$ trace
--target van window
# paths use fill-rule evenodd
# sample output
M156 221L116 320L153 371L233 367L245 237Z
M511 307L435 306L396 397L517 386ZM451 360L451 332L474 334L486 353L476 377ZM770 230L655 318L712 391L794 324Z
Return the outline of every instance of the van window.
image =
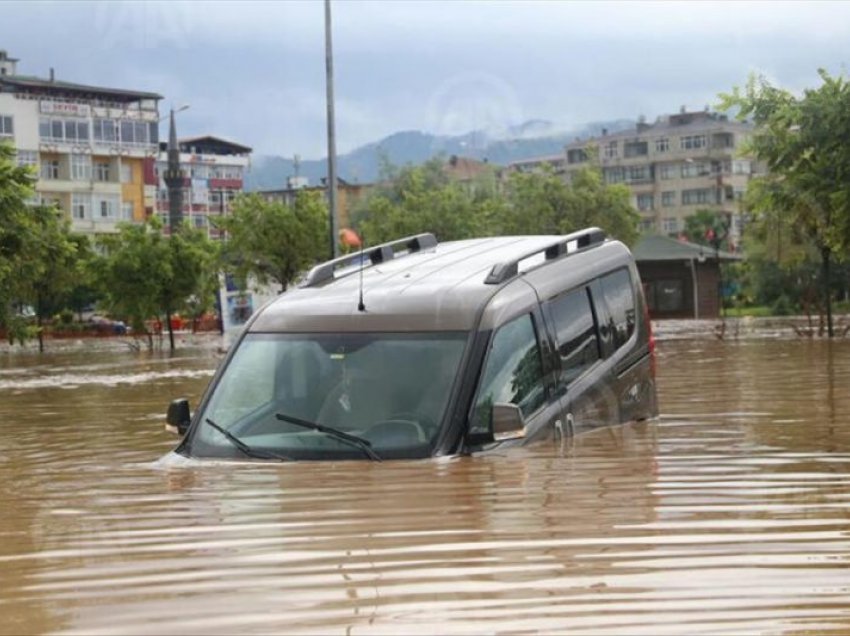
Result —
M556 336L558 353L561 361L561 369L558 383L561 388L567 386L600 358L599 344L593 315L587 289L583 288L554 299L546 305Z
M610 313L610 326L613 334L614 348L619 348L628 341L635 329L635 319L636 315L634 294L629 270L624 268L615 271L600 278L604 297Z
M495 403L512 403L519 406L524 416L528 417L544 404L546 398L541 358L534 326L531 315L524 315L498 329L493 338L480 385L470 428L470 433L481 434L490 432L491 407Z

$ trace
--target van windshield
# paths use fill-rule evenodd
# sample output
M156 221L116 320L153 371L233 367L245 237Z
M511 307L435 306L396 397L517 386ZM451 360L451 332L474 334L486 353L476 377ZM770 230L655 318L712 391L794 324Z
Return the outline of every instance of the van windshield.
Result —
M298 459L369 458L363 449L326 432L287 422L287 417L322 425L364 440L380 458L423 457L431 455L466 343L467 333L248 334L241 342L216 385L188 444L188 454L198 457L240 457L238 448L218 429L223 429L255 451Z

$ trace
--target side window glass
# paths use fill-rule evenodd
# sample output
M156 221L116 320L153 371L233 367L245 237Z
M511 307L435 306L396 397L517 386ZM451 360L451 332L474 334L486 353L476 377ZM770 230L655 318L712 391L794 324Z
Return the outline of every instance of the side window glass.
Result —
M561 362L561 368L558 385L564 388L600 358L599 346L594 319L587 290L582 288L552 300L548 305L548 310L556 335L558 352Z
M635 302L629 270L624 268L603 276L600 280L605 300L611 316L611 327L613 334L614 347L619 348L628 340L634 331L636 315Z
M469 432L478 434L489 433L492 407L493 403L512 403L519 406L524 416L528 417L544 404L546 397L540 352L531 315L525 315L501 327L494 335L485 367L479 387Z

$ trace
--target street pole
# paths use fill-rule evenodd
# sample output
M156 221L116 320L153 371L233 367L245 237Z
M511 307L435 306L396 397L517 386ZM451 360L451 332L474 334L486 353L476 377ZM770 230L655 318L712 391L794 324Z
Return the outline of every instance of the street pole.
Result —
M327 109L328 159L328 178L327 183L330 224L330 232L331 254L334 259L338 256L336 197L337 193L334 106L333 77L332 30L330 0L325 0L325 47L326 69Z

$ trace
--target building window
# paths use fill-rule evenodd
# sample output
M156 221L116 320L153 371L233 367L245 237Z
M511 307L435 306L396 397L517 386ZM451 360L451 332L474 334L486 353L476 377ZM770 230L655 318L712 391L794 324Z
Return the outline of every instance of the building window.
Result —
M14 133L13 124L13 118L10 116L0 115L0 137L12 137Z
M108 142L113 142L117 141L117 126L115 121L107 119L95 119L93 126L94 139L97 141Z
M586 162L588 158L585 149L571 149L567 151L567 163L572 164Z
M206 222L207 220L205 216L201 215L197 215L193 217L194 227L200 229L205 228L207 224Z
M652 210L654 205L654 198L652 194L638 194L637 197L637 206L639 210L644 211Z
M59 160L54 159L52 160L47 160L42 162L41 165L40 175L42 179L53 180L59 179Z
M72 196L72 218L76 220L85 220L90 218L91 199L90 195L75 193Z
M99 161L94 164L95 178L96 181L106 182L110 181L110 166L108 162Z
M687 161L681 164L681 176L684 178L702 176L708 176L711 172L710 165L703 162L697 162Z
M628 166L626 173L626 180L631 183L646 181L651 179L649 167L650 166L642 165L640 166Z
M675 199L676 191L666 191L662 193L662 207L671 207L675 205Z
M747 160L732 160L732 170L733 174L751 174L751 162Z
M605 146L604 151L604 158L616 158L618 155L618 141L611 141Z
M22 150L17 150L17 163L19 166L36 167L38 166L38 151Z
M95 217L99 220L114 220L117 216L120 202L117 196L110 196L108 197L98 197L95 201Z
M685 205L704 204L710 201L711 190L706 188L698 189L682 190L682 204Z
M654 228L654 221L651 219L641 219L639 227L641 232L644 233L652 231Z
M121 183L132 183L132 166L127 163L122 163L120 167L120 173Z
M132 201L122 202L122 220L132 221L134 217L134 204Z
M610 184L619 183L623 182L625 178L624 171L622 167L614 167L610 168L605 168L604 173L605 181Z
M691 136L682 136L680 139L680 148L689 150L694 149L698 149L706 147L706 135L693 135Z
M645 141L636 141L624 143L624 157L628 158L648 155L648 143Z
M80 142L88 142L89 138L89 126L88 121L48 118L42 118L39 123L39 134L41 138L51 141L65 141L73 143Z
M661 153L669 151L669 138L665 137L655 139L655 150L657 153Z
M674 166L671 164L664 164L659 167L659 173L660 179L665 180L673 179L675 175L674 172Z
M73 154L71 156L71 179L80 181L91 180L92 168L91 158L89 155Z
M644 284L644 288L648 309L652 312L678 312L685 309L684 302L685 297L682 280L676 279L659 279L661 280L651 281Z
M668 234L673 234L679 232L679 220L675 217L665 217L663 220L663 231Z
M88 121L68 120L64 120L64 126L65 140L70 142L85 141L89 141Z

